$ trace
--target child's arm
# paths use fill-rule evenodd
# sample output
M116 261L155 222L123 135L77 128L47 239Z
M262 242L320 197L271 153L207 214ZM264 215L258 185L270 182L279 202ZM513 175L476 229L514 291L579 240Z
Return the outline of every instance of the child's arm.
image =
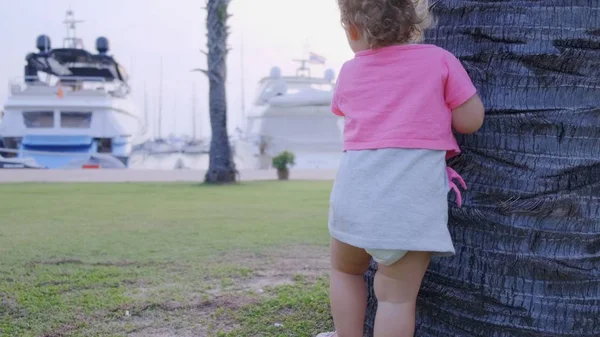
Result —
M482 102L478 95L474 95L464 103L452 110L452 127L458 132L464 134L470 134L479 130L483 124L484 118L484 107Z
M484 118L484 106L467 72L457 58L451 54L447 52L445 60L448 72L445 81L445 96L446 104L452 112L452 126L458 133L468 134L476 132L481 128Z
M342 66L334 87L334 91L331 104L331 111L336 115L341 117L345 117L345 115L340 108L339 95L338 90L340 82L340 79L343 75L344 64Z

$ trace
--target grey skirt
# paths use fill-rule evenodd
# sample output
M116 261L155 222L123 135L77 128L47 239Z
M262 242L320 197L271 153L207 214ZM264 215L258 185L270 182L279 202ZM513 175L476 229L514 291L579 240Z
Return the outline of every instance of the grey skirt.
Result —
M413 149L380 149L374 150L348 151L344 153L331 195L329 217L329 230L332 237L340 241L359 248L374 249L419 251L427 251L437 255L454 255L454 249L447 225L448 219L448 193L450 189L446 170L445 151Z

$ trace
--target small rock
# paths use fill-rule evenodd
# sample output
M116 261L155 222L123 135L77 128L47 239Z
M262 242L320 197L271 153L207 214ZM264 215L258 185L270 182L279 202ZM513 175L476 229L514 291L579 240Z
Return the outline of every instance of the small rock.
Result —
M274 326L277 327L283 327L283 324L279 323L274 323Z

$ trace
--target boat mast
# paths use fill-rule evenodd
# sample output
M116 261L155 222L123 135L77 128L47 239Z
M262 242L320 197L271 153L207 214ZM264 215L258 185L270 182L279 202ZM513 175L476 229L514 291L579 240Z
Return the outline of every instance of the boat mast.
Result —
M160 62L160 67L159 82L158 109L157 124L158 132L157 130L158 138L158 139L162 139L162 109L163 101L162 97L163 93L163 59L161 55Z
M241 66L241 101L242 117L245 121L245 115L246 111L245 104L245 87L244 56L244 39L242 34L241 46L240 50L241 50L240 56Z
M195 141L197 136L196 133L196 123L197 125L196 117L197 119L196 112L196 85L194 81L192 84L192 100L191 104L192 110L192 140Z
M300 63L299 69L298 67L296 71L296 76L299 77L306 77L310 78L311 77L311 73L310 69L307 65L309 62L309 60L303 59L297 59L293 61L295 61Z
M77 38L76 29L76 24L85 22L82 20L76 20L73 12L70 8L66 13L66 17L63 23L66 25L66 36L63 41L64 48L71 48L75 49L84 47L81 39Z
M149 119L148 104L147 85L145 81L144 83L144 107L143 105L144 113L144 121L146 132L148 131L149 125Z
M300 64L299 68L297 68L296 75L298 77L306 77L310 78L311 77L311 73L310 68L306 65L310 62L309 58L309 54L310 46L308 43L308 39L307 39L304 46L304 55L302 59L297 59L293 61L301 63Z
M174 118L173 121L173 129L171 134L177 137L177 93L176 91L174 98L173 106L173 110L171 113Z

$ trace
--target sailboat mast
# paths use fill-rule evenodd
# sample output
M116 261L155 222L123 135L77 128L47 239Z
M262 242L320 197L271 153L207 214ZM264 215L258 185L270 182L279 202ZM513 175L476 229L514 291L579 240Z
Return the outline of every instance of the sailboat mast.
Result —
M147 88L147 84L148 83L144 82L144 103L143 107L144 111L143 110L144 116L144 127L147 133L149 126L149 120L148 101Z
M191 104L192 108L192 140L195 141L197 137L196 130L197 126L196 123L197 125L196 117L197 119L196 112L196 86L195 82L193 83L192 84L192 100Z
M173 107L173 111L171 113L173 117L173 130L172 134L176 136L177 136L177 94L175 94L174 99Z
M246 109L245 106L245 82L244 61L244 42L243 35L242 35L240 59L241 63L241 101L242 117L245 118Z
M163 59L161 56L160 61L160 68L159 81L158 112L157 122L158 132L158 139L162 139L162 109L163 101L162 97L163 93Z

